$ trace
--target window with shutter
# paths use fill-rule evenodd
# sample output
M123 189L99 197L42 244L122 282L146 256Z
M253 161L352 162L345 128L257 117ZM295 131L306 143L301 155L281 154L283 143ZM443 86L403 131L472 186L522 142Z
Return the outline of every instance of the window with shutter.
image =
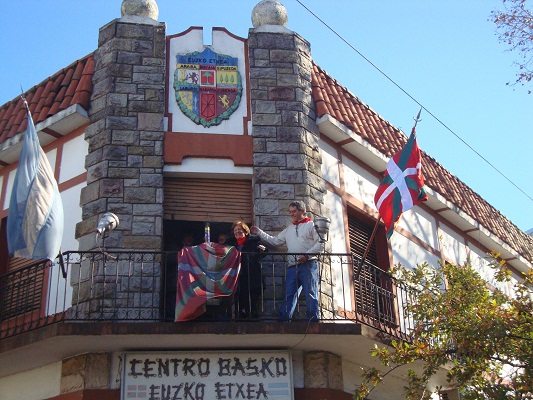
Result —
M365 263L361 270L359 277L354 283L356 309L358 313L365 317L381 322L390 324L395 323L394 300L394 294L390 277L384 271L389 270L388 260L388 248L387 248L384 229L379 228L372 242L367 255ZM372 223L368 223L359 215L352 211L348 217L349 236L351 252L361 259L372 234L373 227ZM384 252L387 256L381 255L380 257L380 252Z
M234 221L241 220L248 224L252 223L252 184L250 180L165 178L164 185L164 223L163 227L164 237L164 248L166 252L164 283L166 294L162 306L165 319L169 321L173 321L176 295L176 261L177 253L182 245L184 236L188 234L192 236L194 245L202 243L204 239L205 225L209 222L211 241L216 242L220 234L231 235L231 226Z
M44 267L46 260L41 260L13 257L9 257L8 253L6 225L7 227L7 217L1 220L0 229L0 321L6 321L11 318L23 315L27 315L34 312L38 314L41 312L42 301L42 297L46 290L47 281L44 277Z
M252 184L250 180L206 179L176 178L166 178L164 184L164 218L168 220L203 221L232 222L238 219L245 221L252 221Z

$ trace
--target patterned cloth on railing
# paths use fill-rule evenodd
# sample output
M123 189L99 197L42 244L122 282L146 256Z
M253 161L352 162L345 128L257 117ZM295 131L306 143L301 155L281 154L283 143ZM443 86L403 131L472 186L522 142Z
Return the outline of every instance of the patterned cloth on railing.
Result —
M221 245L212 242L209 246L205 243L196 246L185 247L179 252L178 258L177 288L175 318L176 322L194 319L205 312L207 300L217 297L230 296L235 293L240 266L240 252L234 247Z

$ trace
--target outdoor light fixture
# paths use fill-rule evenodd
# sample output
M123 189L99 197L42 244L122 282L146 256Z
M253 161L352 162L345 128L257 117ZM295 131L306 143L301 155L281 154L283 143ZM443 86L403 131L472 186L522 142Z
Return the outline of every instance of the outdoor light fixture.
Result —
M96 235L100 237L107 237L106 233L110 232L110 231L115 229L119 224L119 219L114 213L108 212L101 217L98 223L96 230Z
M319 216L314 218L314 226L316 231L320 238L320 243L324 243L328 241L329 235L330 219L326 217L321 217Z

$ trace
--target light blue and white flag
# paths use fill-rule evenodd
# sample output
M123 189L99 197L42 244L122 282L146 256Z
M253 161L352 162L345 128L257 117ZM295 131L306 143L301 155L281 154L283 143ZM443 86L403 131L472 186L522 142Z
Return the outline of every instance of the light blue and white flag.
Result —
M64 219L62 203L56 180L47 158L39 143L35 127L29 110L26 106L28 122L10 200L7 225L8 252L16 257L35 259L55 259L59 252L63 233Z

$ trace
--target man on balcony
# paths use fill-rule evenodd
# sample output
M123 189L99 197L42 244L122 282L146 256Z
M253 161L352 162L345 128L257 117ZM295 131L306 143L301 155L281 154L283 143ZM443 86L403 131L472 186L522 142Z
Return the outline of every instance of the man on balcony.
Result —
M294 201L289 204L289 211L293 223L276 236L271 236L255 226L251 227L251 232L259 236L261 240L273 246L287 245L289 255L285 287L285 297L280 310L280 321L291 321L299 296L303 288L306 300L306 319L318 322L319 315L318 308L318 261L316 256L322 249L319 236L314 227L313 221L305 215L306 211L304 203L300 201Z

